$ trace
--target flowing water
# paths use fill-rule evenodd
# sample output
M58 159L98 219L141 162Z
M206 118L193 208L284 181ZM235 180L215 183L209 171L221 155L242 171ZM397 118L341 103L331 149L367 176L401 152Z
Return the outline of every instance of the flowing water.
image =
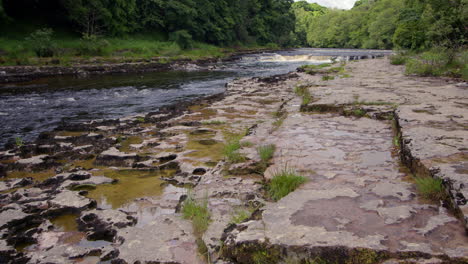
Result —
M0 146L18 137L28 141L34 139L41 132L51 130L62 122L80 122L98 119L106 119L115 118L154 111L162 106L172 104L178 101L224 92L226 82L239 77L268 76L294 71L298 67L305 64L317 64L329 62L333 59L348 60L373 57L390 53L390 51L364 50L312 49L297 49L272 53L262 53L245 56L236 61L212 64L210 68L204 67L191 71L174 71L153 73L94 76L85 78L69 77L57 77L40 79L29 83L11 84L0 84Z

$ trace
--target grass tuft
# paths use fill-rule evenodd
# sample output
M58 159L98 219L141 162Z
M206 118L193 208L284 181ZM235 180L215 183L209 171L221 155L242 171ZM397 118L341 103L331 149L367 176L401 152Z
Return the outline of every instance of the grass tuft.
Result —
M227 142L223 150L223 154L227 160L228 161L232 163L238 163L242 162L246 160L246 158L243 154L239 153L239 151L242 146L240 142L241 138L242 140L243 135L231 135L227 140Z
M284 197L296 189L308 180L305 177L298 174L295 170L291 168L286 167L274 173L272 180L268 183L268 193L271 199L277 201Z
M202 125L221 125L226 124L224 123L226 122L217 120L213 120L211 121L204 121L203 120Z
M323 76L322 77L322 81L326 81L333 80L336 78L333 76L325 75Z
M259 146L257 149L257 151L262 161L263 162L265 163L269 161L273 156L276 149L276 147L274 144L271 144L267 145Z
M230 223L234 224L238 224L243 222L251 216L251 212L247 210L243 209L239 209L234 212L235 213L232 217Z
M434 201L444 200L445 198L445 192L443 184L443 180L439 178L427 177L415 177L415 180L416 186L420 194L425 198Z
M209 225L210 221L210 213L208 209L208 198L205 198L201 203L196 201L190 196L185 200L182 212L184 219L191 220L193 227L195 236L201 236L207 229Z

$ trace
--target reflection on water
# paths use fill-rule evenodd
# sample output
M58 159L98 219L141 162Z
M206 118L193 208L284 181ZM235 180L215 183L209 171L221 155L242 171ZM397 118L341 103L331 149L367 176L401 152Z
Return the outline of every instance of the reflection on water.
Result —
M287 73L304 64L317 64L329 62L332 58L343 59L389 53L385 51L346 50L324 49L298 49L273 53L266 53L249 55L233 62L219 63L211 65L214 70L203 70L187 72L177 71L137 74L128 74L97 76L93 76L85 78L67 77L46 78L27 83L0 85L0 146L16 137L20 137L26 140L32 140L41 132L51 130L62 122L79 122L97 119L106 119L153 111L164 105L172 104L178 101L223 92L226 83L237 77L267 76Z

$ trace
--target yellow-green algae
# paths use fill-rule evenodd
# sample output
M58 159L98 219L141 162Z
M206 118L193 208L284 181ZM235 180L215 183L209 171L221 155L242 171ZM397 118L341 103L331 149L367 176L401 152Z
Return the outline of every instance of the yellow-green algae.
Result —
M59 216L52 219L51 218L51 223L61 231L64 232L73 232L78 230L78 226L77 221L76 221L79 216L78 214L65 214Z
M90 191L87 196L92 199L96 200L101 205L115 209L119 208L131 202L136 198L161 195L163 190L164 181L159 178L162 177L170 177L175 174L175 170L150 170L152 171L144 170L118 170L107 169L100 171L100 174L113 179L117 179L119 183L113 184L109 184L97 186L95 190Z
M137 136L131 136L126 139L122 141L120 149L120 151L125 152L130 152L131 150L130 145L136 144L140 144L144 141L143 140L141 137Z
M49 170L34 172L23 170L25 171L12 171L7 173L7 177L5 179L23 178L27 178L30 177L37 181L43 181L51 177L56 175L55 171L53 169L49 169Z
M224 145L223 143L217 141L210 145L202 144L203 141L212 139L213 134L192 135L188 134L189 140L186 146L186 150L191 150L195 151L185 156L206 161L217 162L223 159L223 155L222 153Z
M57 133L57 136L74 137L78 137L86 134L86 132L82 132L81 130L81 132L69 131L61 131Z

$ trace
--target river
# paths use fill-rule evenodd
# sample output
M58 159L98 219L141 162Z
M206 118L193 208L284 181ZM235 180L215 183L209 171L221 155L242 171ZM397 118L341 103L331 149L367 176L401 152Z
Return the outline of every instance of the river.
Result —
M330 62L334 58L341 60L367 58L391 53L391 51L364 50L322 49L295 49L273 53L262 53L247 55L235 61L214 64L203 67L197 67L189 71L176 71L135 74L128 74L97 76L82 78L69 76L39 79L28 83L6 84L0 85L0 146L16 138L20 138L26 141L34 140L41 132L52 130L62 122L81 122L99 119L109 119L155 111L161 106L173 104L179 101L224 92L225 84L235 78L243 77L266 76L288 73L305 64L318 64Z

